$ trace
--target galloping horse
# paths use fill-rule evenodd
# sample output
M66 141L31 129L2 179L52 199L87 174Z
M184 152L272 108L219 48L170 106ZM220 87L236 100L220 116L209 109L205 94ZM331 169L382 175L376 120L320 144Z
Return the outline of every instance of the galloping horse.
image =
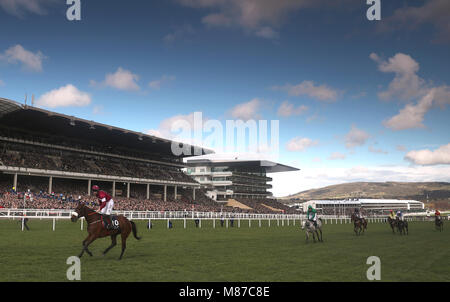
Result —
M401 236L402 235L408 235L408 224L406 220L401 220L397 218L396 225Z
M356 235L360 235L361 231L364 233L364 230L367 229L367 222L364 218L360 218L358 217L353 213L351 216L351 221L354 222L354 231ZM359 228L359 232L358 230Z
M395 234L395 227L397 226L396 224L396 220L391 218L392 217L388 217L388 222L389 224L392 229L393 234Z
M119 229L111 230L107 230L102 224L102 215L86 206L84 203L79 203L71 217L72 222L76 222L80 217L85 217L87 224L88 237L83 242L83 248L79 256L80 259L85 251L92 257L92 254L87 247L95 240L102 237L111 236L112 244L103 252L103 256L112 248L116 245L116 237L121 233L122 245L122 249L119 260L121 260L126 247L126 240L132 230L134 237L138 240L142 239L137 236L137 231L135 223L122 215L117 216L117 220L119 223Z
M317 227L311 222L309 220L303 221L302 226L302 230L305 230L306 227L306 242L310 241L309 240L310 232L313 236L314 243L315 242L316 242L315 238L315 234L317 234L317 237L319 242L323 242L322 231L322 220L319 218L318 218L316 224L317 222ZM320 231L320 235L319 237L319 233Z
M437 218L439 217L435 217L435 225L436 229L440 231L441 233L443 230L443 226L444 222L441 217Z

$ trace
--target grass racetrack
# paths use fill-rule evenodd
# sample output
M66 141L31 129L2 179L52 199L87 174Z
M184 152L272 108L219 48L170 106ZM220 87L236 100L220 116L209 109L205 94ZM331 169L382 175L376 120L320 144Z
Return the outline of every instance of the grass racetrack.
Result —
M388 225L383 223L369 223L367 233L358 237L354 235L351 224L324 224L324 243L307 243L297 220L296 226L278 225L272 219L270 228L267 221L263 221L261 229L254 220L250 229L247 220L241 221L241 227L237 229L237 221L234 228L221 227L218 220L214 229L211 221L203 221L202 228L195 228L194 221L188 221L187 229L183 229L183 221L174 221L174 229L167 229L165 221L153 221L154 227L151 231L146 228L146 221L135 220L141 240L137 241L131 234L127 241L127 249L121 262L117 260L121 250L119 235L117 245L105 256L100 255L110 243L110 237L95 240L90 247L93 257L85 253L81 259L81 281L185 281L273 281L367 281L366 272L370 266L366 261L369 256L378 256L381 261L381 281L450 281L450 231L439 232L435 230L433 222L409 222L409 236L393 235ZM86 230L80 231L80 222L74 223L67 220L56 221L56 231L52 231L52 220L30 220L28 224L31 230L22 232L19 220L0 220L0 281L67 281L66 272L70 265L66 264L66 258L80 254L82 242L87 235Z

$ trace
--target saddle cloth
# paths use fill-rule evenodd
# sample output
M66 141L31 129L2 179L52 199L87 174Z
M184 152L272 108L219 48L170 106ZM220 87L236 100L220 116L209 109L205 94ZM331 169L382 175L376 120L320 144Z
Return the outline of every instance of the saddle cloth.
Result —
M120 230L120 227L119 222L116 215L112 215L108 216L106 215L102 215L102 223L105 228L106 228L107 225L110 224L110 228L113 230ZM108 221L108 217L110 218Z

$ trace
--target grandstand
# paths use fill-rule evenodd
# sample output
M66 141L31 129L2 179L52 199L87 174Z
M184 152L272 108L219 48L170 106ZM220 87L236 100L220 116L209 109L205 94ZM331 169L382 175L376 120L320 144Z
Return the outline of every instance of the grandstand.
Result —
M268 173L295 171L300 170L296 168L265 160L247 160L233 159L229 160L221 159L212 159L207 156L199 156L185 159L188 166L187 170L187 174L191 176L202 185L206 186L206 191L208 196L216 201L230 204L238 202L242 204L241 208L249 207L257 212L262 213L269 211L274 212L282 212L287 213L296 211L272 198L272 193L267 190L273 187L270 183L273 179L267 176Z
M178 211L195 209L199 211L220 211L258 213L276 213L285 205L266 200L265 205L255 204L257 197L261 198L271 194L265 190L272 186L265 182L272 180L264 174L268 171L283 170L285 166L272 163L262 170L253 163L242 162L234 164L232 178L234 183L232 187L243 203L248 198L249 208L240 208L218 203L208 195L207 185L203 182L199 182L182 171L188 166L184 161L184 156L175 156L172 151L173 141L145 134L21 104L11 100L0 98L0 207L9 208L70 209L74 207L73 202L83 200L96 207L96 200L91 194L91 188L95 183L115 197L115 210L153 211ZM187 145L192 154L210 155L211 150ZM242 172L240 166L246 167Z
M182 156L175 156L171 150L172 141L141 133L74 117L18 103L0 97L0 184L2 191L18 193L32 189L37 198L61 196L74 199L76 195L84 198L89 198L92 184L97 184L112 193L113 197L147 199L158 198L165 202L182 198L186 201L203 200L203 196L196 197L196 190L201 191L201 185L190 177L184 174L181 169L185 167ZM188 146L193 154L198 154L198 147ZM209 154L211 150L201 149L201 154Z

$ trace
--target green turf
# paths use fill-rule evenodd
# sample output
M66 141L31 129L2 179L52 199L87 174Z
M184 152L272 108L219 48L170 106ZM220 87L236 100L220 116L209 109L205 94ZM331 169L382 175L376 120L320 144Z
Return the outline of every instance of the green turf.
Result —
M393 235L388 225L380 223L369 225L365 235L358 237L354 235L350 224L324 224L324 243L306 243L303 231L297 226L277 226L276 221L272 221L270 229L266 220L260 229L254 220L250 229L247 221L241 221L241 228L221 228L218 220L214 229L211 221L204 222L201 229L195 227L193 221L188 221L188 228L184 230L182 221L174 221L174 228L168 230L164 221L154 221L155 228L149 231L145 227L145 221L136 221L139 235L143 237L140 242L130 236L127 242L127 249L122 261L117 260L120 253L120 243L105 256L101 256L102 251L111 243L109 238L98 239L90 247L94 257L85 254L81 259L81 281L363 281L367 281L366 272L370 265L365 263L369 256L378 256L381 260L381 281L450 281L450 231L436 232L432 222L420 222L410 223L408 236ZM52 221L29 220L30 231L20 231L20 221L0 220L0 281L66 281L67 257L79 255L82 241L88 233L80 230L80 224L61 220L56 223L56 231L52 231Z

